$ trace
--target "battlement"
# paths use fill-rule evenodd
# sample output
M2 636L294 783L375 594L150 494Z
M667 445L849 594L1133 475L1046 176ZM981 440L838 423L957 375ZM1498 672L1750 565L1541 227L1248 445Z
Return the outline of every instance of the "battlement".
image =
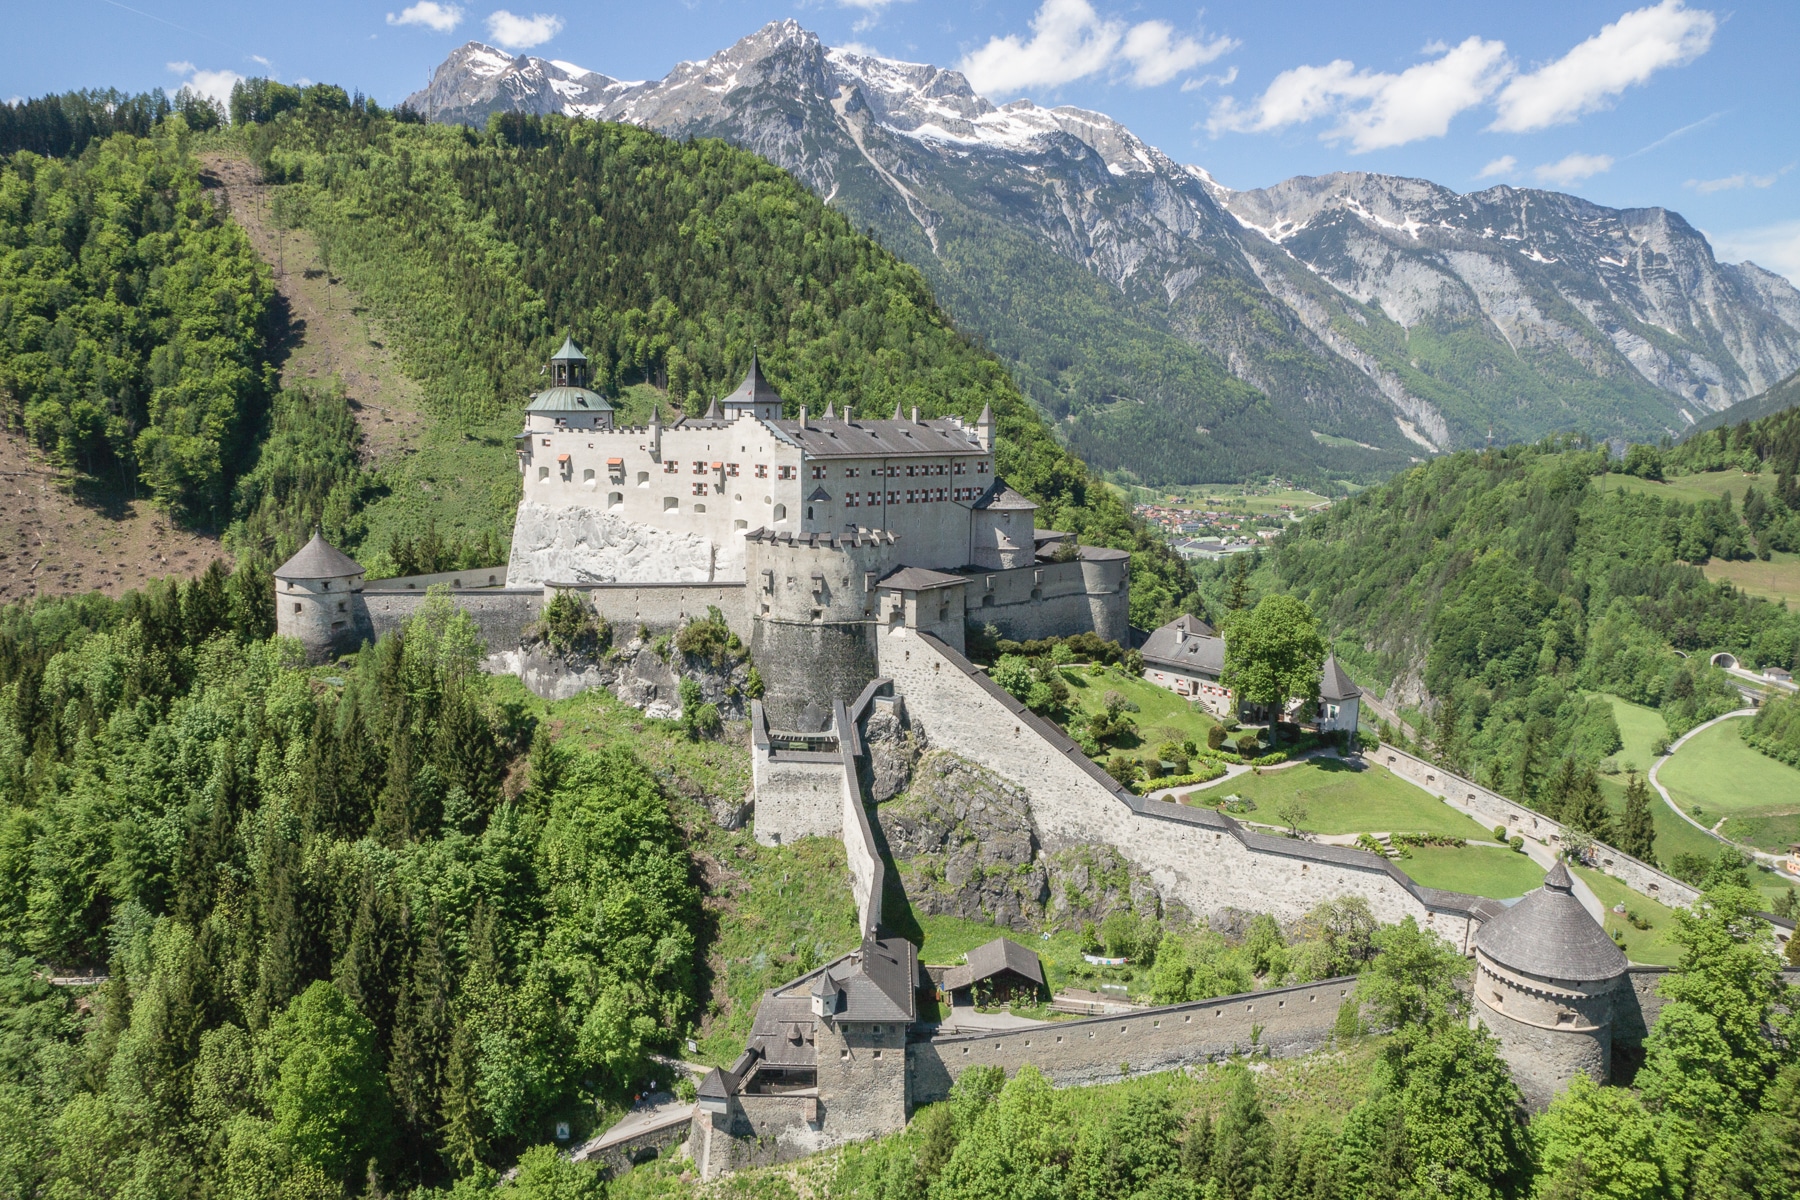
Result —
M789 532L760 527L744 534L745 541L752 543L814 549L845 549L869 546L894 546L900 542L900 534L879 529L858 529L853 532Z

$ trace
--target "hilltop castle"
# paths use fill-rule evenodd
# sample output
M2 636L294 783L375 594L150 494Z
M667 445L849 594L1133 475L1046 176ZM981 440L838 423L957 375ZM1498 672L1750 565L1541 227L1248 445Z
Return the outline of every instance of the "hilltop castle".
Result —
M425 585L442 582L461 594L492 645L511 644L556 589L586 594L600 616L628 628L673 626L717 606L750 648L765 681L769 718L791 729L818 729L834 700L853 698L876 672L873 631L902 622L930 630L961 651L968 617L1020 639L1091 631L1106 639L1128 639L1128 555L1120 550L1074 546L1068 535L1036 528L1036 507L995 473L993 415L985 408L976 422L901 414L875 420L834 411L783 418L784 403L754 359L740 387L704 413L663 422L658 409L643 427L617 427L612 406L587 386L587 359L569 339L547 363L550 386L532 396L515 446L523 486L507 568L364 584L361 567L319 539L278 570L279 632L299 638L315 658L345 651L403 620Z

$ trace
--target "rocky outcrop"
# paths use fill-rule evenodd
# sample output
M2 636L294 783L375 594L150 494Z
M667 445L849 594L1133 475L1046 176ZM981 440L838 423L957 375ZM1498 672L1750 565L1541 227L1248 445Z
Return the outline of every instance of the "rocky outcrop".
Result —
M748 713L747 687L750 667L748 657L727 658L721 666L711 659L681 654L670 637L649 638L635 637L598 655L559 651L543 642L533 642L514 650L490 654L487 666L492 672L516 674L533 693L548 700L562 700L596 687L606 687L626 703L655 719L673 719L681 717L679 690L682 679L692 679L700 686L704 702L714 704L723 720L744 720Z
M986 769L947 751L925 753L912 769L910 788L878 809L879 823L915 914L947 915L988 922L1021 932L1097 924L1117 910L1185 923L1187 911L1165 900L1148 874L1132 866L1115 848L1097 843L1071 846L1046 854L1032 818L1030 794Z
M867 796L878 803L891 799L907 787L924 746L922 733L907 727L895 712L882 710L871 714L864 724L863 736L868 752L868 761L863 782Z
M651 527L595 506L591 494L585 503L556 505L522 501L516 516L507 580L509 587L550 583L706 582L743 578L743 554L741 541L730 547L718 547L704 534Z

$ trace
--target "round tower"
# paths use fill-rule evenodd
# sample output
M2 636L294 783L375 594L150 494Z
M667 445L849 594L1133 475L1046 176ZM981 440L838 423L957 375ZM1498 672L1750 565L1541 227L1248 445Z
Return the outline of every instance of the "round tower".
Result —
M362 600L364 568L327 542L317 530L309 542L275 572L277 635L298 639L305 648L308 662L321 662L356 649L367 630L368 622Z
M1572 879L1560 859L1546 876L1542 887L1481 926L1476 936L1475 1013L1500 1041L1501 1052L1530 1107L1539 1111L1581 1071L1603 1084L1609 1076L1616 999L1626 982L1627 959L1573 893Z

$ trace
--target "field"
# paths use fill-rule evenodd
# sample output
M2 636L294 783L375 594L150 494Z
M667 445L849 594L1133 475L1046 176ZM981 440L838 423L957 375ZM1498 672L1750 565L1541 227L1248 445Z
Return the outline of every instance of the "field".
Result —
M1462 847L1415 847L1410 849L1411 857L1398 860L1395 865L1423 886L1497 899L1512 899L1536 888L1543 882L1544 870L1523 853L1495 847L1466 846Z
M1285 824L1280 811L1297 802L1306 812L1295 824L1303 831L1324 834L1395 832L1433 834L1471 839L1491 839L1492 832L1420 788L1375 765L1365 764L1360 768L1349 762L1330 758L1312 760L1288 767L1243 775L1211 785L1202 792L1208 796L1233 793L1254 801L1257 807L1249 819L1266 824Z
M1704 568L1706 576L1713 581L1728 580L1745 593L1779 602L1800 604L1800 554L1789 552L1773 552L1770 561L1728 561L1717 559L1710 560Z
M1119 492L1132 504L1151 504L1216 512L1255 515L1271 515L1281 512L1284 506L1300 512L1330 502L1330 498L1308 490L1251 484L1248 488L1241 485L1206 484L1165 488L1151 488L1135 485L1118 487Z
M1632 703L1616 696L1608 695L1621 736L1622 747L1615 757L1621 771L1634 767L1640 773L1646 772L1655 761L1654 746L1658 739L1668 739L1667 726L1660 713L1653 709Z
M1597 485L1604 490L1631 490L1687 503L1715 499L1729 492L1735 503L1741 501L1748 487L1754 485L1766 493L1772 490L1774 480L1768 477L1746 475L1735 469L1718 471L1675 477L1666 482L1657 482L1620 474L1609 474L1598 478Z
M1800 812L1800 772L1748 747L1739 734L1746 717L1721 722L1691 739L1660 769L1659 779L1682 809L1709 826L1723 818L1756 818L1740 825L1745 841L1766 850L1783 850L1788 839L1782 835L1796 826ZM1786 822L1767 820L1774 817L1789 817Z
M1675 965L1681 949L1671 936L1675 928L1675 911L1628 888L1619 881L1596 870L1578 866L1573 869L1593 891L1607 909L1605 927L1609 934L1617 932L1623 936L1625 953L1631 961L1651 965ZM1651 927L1641 931L1630 924L1626 916L1614 913L1613 907L1624 904L1629 913L1635 913Z
M1070 690L1070 704L1084 713L1102 711L1107 691L1117 691L1140 708L1132 715L1138 731L1135 742L1129 734L1115 742L1120 750L1134 751L1144 747L1152 748L1168 741L1194 741L1197 746L1205 746L1208 730L1218 723L1201 707L1143 678L1129 675L1115 668L1107 668L1101 675L1093 675L1082 669L1064 669L1061 673Z

